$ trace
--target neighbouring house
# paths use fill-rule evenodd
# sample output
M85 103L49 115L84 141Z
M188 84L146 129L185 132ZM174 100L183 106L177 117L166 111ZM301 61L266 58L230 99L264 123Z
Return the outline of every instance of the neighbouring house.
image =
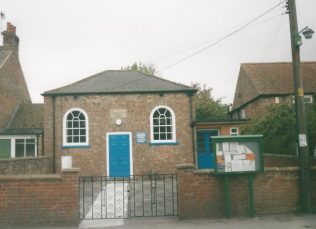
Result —
M193 99L196 89L136 71L111 70L99 73L69 85L53 90L47 91L43 94L44 98L44 139L45 153L53 159L53 170L58 173L61 169L61 158L68 155L72 156L73 166L81 169L81 175L104 175L114 177L153 173L170 173L176 171L176 165L180 163L193 163L193 143L194 131L193 127L194 113L194 106Z
M250 119L258 117L264 113L266 107L272 104L287 103L294 103L294 86L292 70L292 63L288 62L277 62L275 63L249 63L241 64L238 80L236 88L232 110L231 112L233 119ZM305 100L306 103L313 103L313 97L316 93L316 62L301 62L301 74L303 83Z
M27 86L19 60L19 39L16 34L16 28L11 23L7 23L7 29L2 32L3 38L3 46L0 47L0 131L0 159L7 158L18 158L35 157L42 154L42 150L43 112L43 104L32 104Z

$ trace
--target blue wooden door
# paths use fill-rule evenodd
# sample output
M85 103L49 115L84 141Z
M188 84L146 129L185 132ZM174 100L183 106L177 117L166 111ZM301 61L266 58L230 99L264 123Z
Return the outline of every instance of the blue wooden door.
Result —
M219 131L215 129L213 130L198 130L197 133L197 145L198 165L198 169L207 169L214 168L214 160L213 145L210 137L213 136L217 136L219 135Z
M109 147L108 151L109 155L109 176L114 177L126 177L130 176L130 138L129 134L110 134L108 139L109 143Z

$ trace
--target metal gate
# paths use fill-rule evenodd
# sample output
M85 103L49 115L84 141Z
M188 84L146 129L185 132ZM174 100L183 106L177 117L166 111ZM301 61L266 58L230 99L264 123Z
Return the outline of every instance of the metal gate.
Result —
M174 174L154 174L152 175L137 175L126 178L110 177L80 177L80 194L79 215L80 219L111 219L137 217L154 216L177 216L177 176Z

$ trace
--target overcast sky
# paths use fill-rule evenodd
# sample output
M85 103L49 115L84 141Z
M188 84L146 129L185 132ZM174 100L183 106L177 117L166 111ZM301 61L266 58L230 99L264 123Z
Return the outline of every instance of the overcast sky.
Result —
M44 102L40 94L45 91L60 87L105 70L119 69L135 62L151 64L158 70L157 75L166 79L189 85L193 82L199 82L213 88L213 97L222 98L227 104L232 102L241 62L268 62L291 61L290 33L288 16L282 0L144 0L30 0L26 1L16 0L1 0L0 10L4 12L6 17L1 26L5 29L5 23L11 21L17 28L17 34L20 39L20 60L33 102ZM316 30L316 0L298 0L297 5L298 23L300 29L307 25ZM301 49L301 61L316 61L316 36L311 40L304 40ZM279 3L283 3L240 31L235 33L238 29ZM234 34L220 42L217 42L232 33Z

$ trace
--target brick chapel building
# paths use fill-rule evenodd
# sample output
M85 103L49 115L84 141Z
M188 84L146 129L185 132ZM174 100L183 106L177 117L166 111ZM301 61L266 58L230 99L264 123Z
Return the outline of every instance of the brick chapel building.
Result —
M44 139L45 151L53 160L53 171L60 171L61 165L61 156L72 155L74 167L80 168L82 174L89 175L125 176L152 173L166 173L175 172L177 163L193 163L193 131L192 122L194 114L192 95L197 91L193 88L135 71L104 71L64 87L49 91L44 93Z

